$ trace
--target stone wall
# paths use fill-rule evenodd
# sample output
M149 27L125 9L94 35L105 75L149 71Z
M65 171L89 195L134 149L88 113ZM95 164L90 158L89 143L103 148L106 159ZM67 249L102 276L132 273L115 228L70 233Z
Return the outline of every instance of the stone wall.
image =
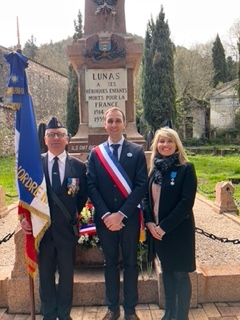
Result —
M7 107L4 107L1 103L0 106L0 156L5 156L14 154L14 112L11 108Z
M216 89L212 96L210 100L211 109L210 114L210 119L211 129L227 129L235 127L235 114L236 110L240 107L239 100L237 92L237 87L236 87L238 80L234 80L224 85L220 88Z
M30 92L32 96L37 126L41 123L47 123L52 116L56 116L61 122L66 123L66 115L67 93L68 80L66 76L30 59L29 59L26 71L28 82ZM0 47L0 126L0 156L10 155L14 154L14 120L15 114L7 104L5 94L7 81L9 73L9 66L4 59L3 54L8 52L6 48Z

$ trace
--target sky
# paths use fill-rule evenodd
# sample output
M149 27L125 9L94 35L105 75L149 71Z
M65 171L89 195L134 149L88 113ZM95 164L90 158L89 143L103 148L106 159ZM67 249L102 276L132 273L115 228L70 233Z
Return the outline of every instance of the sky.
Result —
M171 38L175 45L180 45L189 48L195 44L215 40L217 33L222 41L227 37L229 30L235 22L240 20L240 0L230 0L226 1L212 0L125 0L125 11L127 32L139 35L145 37L146 27L151 15L155 21L161 9L162 4L165 14L165 18L168 22L171 34ZM1 10L0 27L0 46L7 47L16 45L18 40L17 33L17 16L18 18L20 37L20 42L23 47L33 34L37 46L51 41L56 42L67 38L73 36L74 32L74 22L77 18L79 9L83 15L84 22L84 13L85 1L93 1L91 0L21 0L12 0L5 3Z

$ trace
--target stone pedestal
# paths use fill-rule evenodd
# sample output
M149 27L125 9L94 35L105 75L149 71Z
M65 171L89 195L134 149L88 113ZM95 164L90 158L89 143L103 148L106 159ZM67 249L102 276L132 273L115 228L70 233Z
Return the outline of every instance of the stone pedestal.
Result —
M103 124L103 115L106 110L111 107L119 107L125 112L127 125L125 131L125 135L127 139L136 143L141 144L145 148L146 142L142 136L137 132L135 120L134 95L134 79L138 72L142 57L143 47L142 43L134 43L133 38L127 37L125 23L124 0L118 1L115 5L111 5L98 6L94 0L85 1L85 14L84 35L82 39L79 39L76 45L71 45L67 47L67 54L78 76L79 102L79 109L80 121L77 134L71 140L68 146L69 153L80 153L84 152L88 153L94 146L105 141L107 136Z
M215 187L215 200L213 208L216 212L220 213L229 212L238 213L237 205L235 203L233 197L234 192L234 188L231 182L225 182L221 181L223 182L218 182Z
M86 265L93 266L103 266L104 262L104 259L102 251L97 247L87 248L82 247L81 245L77 245L76 252L76 267L83 266L88 266Z
M15 248L15 260L14 267L11 273L11 278L8 282L8 309L9 313L30 313L30 303L29 305L30 297L30 280L29 276L27 272L27 268L25 258L25 237L21 229L16 232L14 236ZM34 282L34 292L35 306L36 312L39 312L40 306L40 302L38 290L38 277L35 277Z

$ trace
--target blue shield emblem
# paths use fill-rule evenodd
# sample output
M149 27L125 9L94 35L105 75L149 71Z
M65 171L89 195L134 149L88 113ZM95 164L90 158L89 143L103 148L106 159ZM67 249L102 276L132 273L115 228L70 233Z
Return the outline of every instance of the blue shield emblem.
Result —
M105 53L110 51L111 49L111 37L99 37L98 48L100 51Z

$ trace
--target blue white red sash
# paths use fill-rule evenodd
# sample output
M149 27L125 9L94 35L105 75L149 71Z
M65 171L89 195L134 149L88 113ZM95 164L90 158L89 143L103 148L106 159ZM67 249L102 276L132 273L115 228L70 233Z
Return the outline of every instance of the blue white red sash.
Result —
M118 188L119 190L125 198L132 192L132 183L128 176L120 164L109 149L107 142L103 142L105 143L99 145L94 148L94 150L99 160L111 178ZM139 209L140 226L141 230L144 230L143 217L143 216L140 204L137 206ZM140 237L141 241L145 241L143 234L141 234Z
M113 181L117 186L119 190L125 198L132 192L132 183L131 181L122 167L115 157L113 155L108 146L106 142L94 148L98 158L109 175Z

